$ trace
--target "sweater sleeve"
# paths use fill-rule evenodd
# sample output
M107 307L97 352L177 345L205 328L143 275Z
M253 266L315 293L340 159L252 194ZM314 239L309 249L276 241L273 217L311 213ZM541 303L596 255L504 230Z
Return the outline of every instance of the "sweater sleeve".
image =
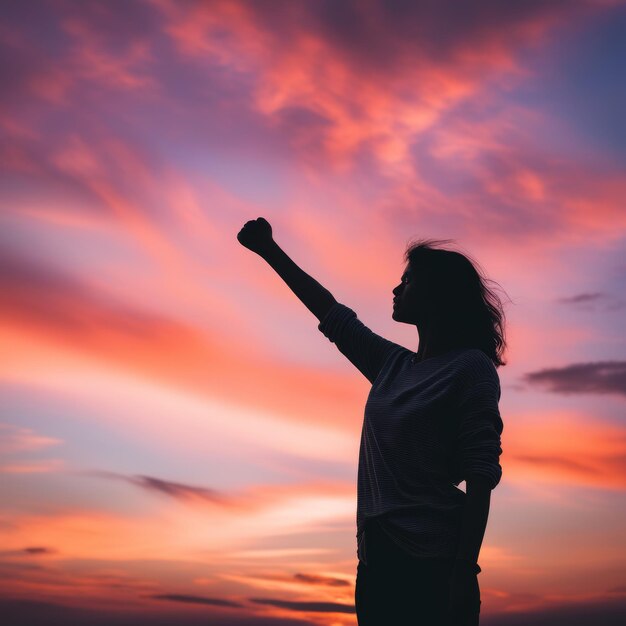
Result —
M351 363L373 384L387 359L395 350L406 350L406 348L388 340L373 332L358 319L355 311L343 304L335 302L317 328L351 361Z
M464 480L473 475L479 475L488 479L492 490L498 485L502 476L502 468L499 462L499 458L502 452L501 443L501 435L503 431L503 422L500 415L498 404L501 393L499 378L497 371L491 360L481 350L472 351L472 358L462 372L462 386L459 399L459 426L457 438L457 446L461 476Z

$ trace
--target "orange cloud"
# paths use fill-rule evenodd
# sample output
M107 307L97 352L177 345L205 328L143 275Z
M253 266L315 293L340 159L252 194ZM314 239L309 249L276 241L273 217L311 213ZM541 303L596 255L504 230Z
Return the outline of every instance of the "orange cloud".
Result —
M3 375L10 378L19 361L31 369L33 382L39 376L33 368L38 353L48 352L83 354L98 362L209 397L236 400L240 406L258 410L274 411L291 419L354 427L354 418L339 409L339 405L361 406L365 382L350 374L342 376L332 375L310 368L274 363L269 368L259 348L222 333L198 328L162 316L141 312L113 302L85 284L17 259L10 261L12 269L2 279L3 304L0 314L4 323L3 337L20 358L4 367ZM317 388L316 401L309 392Z
M141 608L155 594L190 594L192 579L202 576L211 582L213 596L238 602L255 584L259 568L265 568L276 581L287 571L333 571L333 578L293 579L301 593L316 588L317 598L329 600L347 592L337 589L338 573L329 565L336 557L336 550L311 546L310 540L300 548L285 549L268 560L271 550L253 549L280 534L296 536L305 533L323 533L325 524L341 519L352 519L353 499L347 487L334 482L328 484L260 485L235 495L248 511L228 507L207 509L185 506L173 506L171 499L143 514L121 515L116 513L78 508L42 513L3 513L0 519L4 529L0 575L4 580L4 590L15 598L36 594L39 599L71 600L80 589L82 605L92 606L105 599L124 598L131 607ZM39 564L29 567L22 566L26 555ZM19 577L8 578L5 573L19 571ZM190 575L188 586L183 581Z
M576 411L547 410L540 413L517 413L508 415L505 420L502 461L506 480L521 484L531 481L616 490L626 490L626 432L619 426Z
M516 59L520 48L537 45L554 27L580 18L592 9L583 5L569 7L568 13L548 3L529 6L514 14L497 5L463 17L462 28L454 13L406 5L402 12L394 12L382 2L345 10L353 13L349 30L332 10L301 5L283 5L280 19L268 24L264 8L249 2L213 2L210 8L200 2L182 9L170 0L155 1L166 19L165 29L183 54L229 68L233 72L252 72L256 77L255 105L258 111L280 123L284 111L307 110L323 121L313 136L304 128L308 155L317 148L341 170L349 166L360 149L370 151L382 169L397 174L411 173L408 161L410 147L415 138L461 102L476 97L494 76L524 76L525 72ZM294 143L302 142L302 136L295 136Z

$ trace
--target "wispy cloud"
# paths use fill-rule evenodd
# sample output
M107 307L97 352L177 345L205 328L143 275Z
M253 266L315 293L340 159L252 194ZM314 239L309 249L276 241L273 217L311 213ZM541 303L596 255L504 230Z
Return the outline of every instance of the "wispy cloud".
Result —
M0 423L0 452L7 453L31 452L40 450L63 443L63 440L55 437L51 437L39 434L32 429L28 428L20 427L7 423Z
M589 2L563 3L535 2L515 9L496 3L480 3L473 12L458 12L458 7L443 3L426 7L418 4L393 7L383 2L337 7L330 4L281 3L280 18L268 22L266 10L252 2L198 4L183 11L176 3L163 0L158 3L166 20L165 29L184 55L228 68L234 73L250 73L256 78L252 99L257 110L294 133L293 142L310 156L317 153L342 168L365 149L381 164L399 167L409 157L411 140L465 100L477 97L486 82L498 75L521 76L525 74L516 57L521 48L538 44L555 26L577 20L594 9ZM298 116L303 119L307 123L294 123Z
M307 424L313 419L335 424L343 413L337 408L339 401L355 404L360 401L360 381L351 376L331 375L307 366L294 366L281 360L268 360L261 345L250 345L236 334L226 335L219 329L197 325L132 305L99 289L89 281L43 265L8 246L1 254L0 287L3 297L0 316L15 342L23 335L29 351L34 355L38 348L31 343L53 346L61 352L77 352L102 363L133 370L143 376L208 397L237 398L237 402L254 410L264 409ZM308 403L302 404L302 397L310 394L311 384L320 391ZM344 429L351 422L351 417L344 417ZM5 364L5 369L12 371L16 366Z
M591 292L589 293L582 293L557 299L558 303L569 305L580 308L591 309L595 309L597 305L601 306L604 311L615 311L623 309L626 303L612 294L600 292Z
M299 516L307 516L312 520L317 516L311 511L316 505L323 506L326 512L320 509L321 518L334 512L340 513L352 490L352 486L338 482L328 482L318 481L307 483L285 484L259 484L228 492L211 488L186 484L149 476L131 475L99 470L91 470L78 473L83 475L123 481L151 493L159 494L186 503L206 503L216 506L227 514L237 515L259 513L287 507L291 507L291 518L294 524ZM245 552L251 559L255 553L266 554L292 553L290 549L277 550L252 550Z
M525 455L518 454L513 458L517 461L538 466L545 470L552 468L563 470L574 473L586 474L594 477L601 473L598 469L590 465L568 457L554 455L546 456L529 454ZM626 467L626 459L621 459L625 467Z
M547 368L534 372L530 372L524 375L524 380L531 385L547 387L549 391L566 394L581 394L581 393L626 395L626 361L602 361L594 362L578 363L558 368Z
M591 293L583 293L572 296L563 297L557 301L565 304L578 304L582 303L595 302L599 300L604 300L608 295L600 292L593 292Z
M214 489L189 485L148 476L136 475L126 475L113 472L99 471L93 471L88 474L98 477L108 478L121 480L151 492L165 495L181 501L195 501L199 500L222 506L233 506L236 502L226 494Z
M293 578L297 581L315 585L326 585L336 587L341 587L350 586L349 582L345 580L336 578L310 574L296 573Z
M188 603L191 604L203 604L222 607L237 608L242 608L241 604L231 601L218 598L213 598L201 596L174 594L157 594L150 596L155 599L166 600L174 602Z
M45 547L40 547L30 547L24 548L24 552L29 555L42 555L51 554L55 552L53 549Z
M504 475L510 480L521 485L530 480L546 483L589 486L599 489L623 490L626 486L626 434L620 426L607 420L600 420L597 416L571 410L544 410L511 415L505 427L509 444L503 452L503 463Z
M283 608L295 611L304 612L335 613L355 613L355 607L339 603L329 602L295 601L291 601L265 598L250 598L251 602Z
M58 472L64 469L66 466L64 459L45 459L43 460L32 460L28 461L22 460L16 460L12 462L6 463L0 465L0 473L13 474L42 474Z
M55 554L59 551L51 547L39 546L33 546L20 549L12 550L0 551L0 557L32 557L47 556Z
M95 609L69 606L65 604L27 598L21 599L0 599L0 609L5 618L15 623L42 624L54 620L60 623L70 623L76 626L128 626L129 622L128 610L118 611L108 608ZM159 610L155 611L153 607L147 607L144 613L136 611L132 618L132 626L168 626L174 623L184 626L204 626L212 622L227 626L314 626L309 620L263 615L246 614L241 610L232 614L231 608L225 607L205 605L201 615L189 611L185 613L180 603L175 609L167 610L168 604L161 601ZM177 603L172 602L172 607Z

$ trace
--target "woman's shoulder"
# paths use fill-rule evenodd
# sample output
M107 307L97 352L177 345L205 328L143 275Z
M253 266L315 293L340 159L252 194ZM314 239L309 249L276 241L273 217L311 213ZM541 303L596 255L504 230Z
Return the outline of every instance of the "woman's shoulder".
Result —
M460 351L455 358L455 364L459 369L475 375L498 379L498 374L495 366L491 358L482 350L478 348L468 348Z
M500 378L494 363L486 353L479 349L474 348L461 351L457 359L457 367L453 374L455 381L454 389L458 395L458 402L462 404L478 397L484 398L485 394L499 401L501 393Z

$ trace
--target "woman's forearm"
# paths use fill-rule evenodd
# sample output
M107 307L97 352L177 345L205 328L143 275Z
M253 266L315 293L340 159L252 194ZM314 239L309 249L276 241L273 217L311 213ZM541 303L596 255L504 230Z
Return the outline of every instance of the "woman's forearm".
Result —
M300 268L280 247L276 242L272 241L268 249L261 255L280 276L294 293L317 318L322 321L329 309L336 301L332 293Z
M472 484L468 480L467 484L465 505L462 515L460 539L456 558L477 563L487 523L490 505L491 489L477 481Z

